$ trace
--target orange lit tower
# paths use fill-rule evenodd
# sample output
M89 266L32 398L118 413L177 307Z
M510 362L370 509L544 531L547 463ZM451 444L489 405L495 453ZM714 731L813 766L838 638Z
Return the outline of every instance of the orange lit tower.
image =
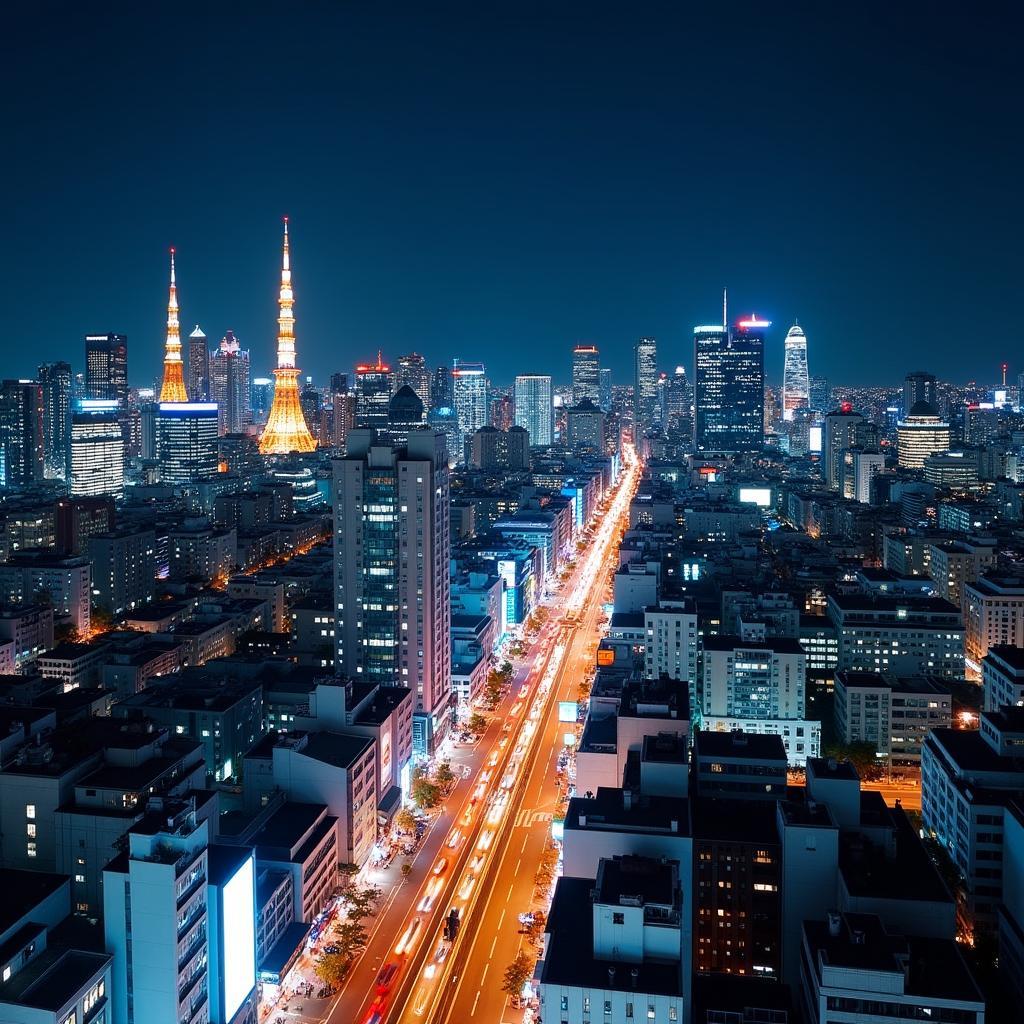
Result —
M274 371L275 387L272 405L259 445L261 454L286 454L293 451L310 452L316 448L316 444L308 428L301 408L298 381L300 372L295 365L294 321L287 218L285 218L281 283L279 297L278 336L278 366Z
M170 279L164 363L163 380L159 399L161 403L186 403L188 398L184 382L179 328L175 270L175 250L170 248Z

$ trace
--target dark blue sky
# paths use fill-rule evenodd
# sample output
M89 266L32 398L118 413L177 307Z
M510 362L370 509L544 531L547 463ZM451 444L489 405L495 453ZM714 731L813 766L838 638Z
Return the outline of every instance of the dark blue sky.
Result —
M483 358L499 383L521 370L567 376L574 341L596 342L618 381L629 381L632 339L655 334L663 368L692 362L691 326L717 317L724 283L736 312L753 310L774 320L768 376L781 376L781 341L794 315L808 331L811 371L845 383L891 382L920 365L954 380L994 379L1000 359L1024 371L1019 335L1022 141L1021 23L1013 6L880 4L277 4L263 9L233 5L45 5L7 17L3 43L8 231L0 262L5 318L4 376L32 374L39 360L65 358L81 369L84 333L111 330L128 333L131 381L150 382L162 356L167 246L176 245L183 334L199 321L213 342L232 327L262 374L273 362L280 216L292 217L299 365L319 381L382 348L387 358L415 348L433 362Z

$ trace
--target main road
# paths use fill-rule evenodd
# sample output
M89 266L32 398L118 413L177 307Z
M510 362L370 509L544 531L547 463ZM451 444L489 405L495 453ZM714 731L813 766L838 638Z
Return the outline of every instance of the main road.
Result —
M443 913L416 926L415 919L406 928L415 930L412 949L402 949L402 982L372 1008L367 1019L412 1024L440 1024L447 1021L515 1021L502 987L504 971L523 947L533 957L517 918L534 904L535 879L551 835L551 820L559 799L556 759L563 748L566 725L557 721L560 701L576 702L580 682L593 667L608 591L607 574L617 563L618 546L641 470L630 448L623 477L611 505L595 529L590 545L566 586L557 621L552 622L542 636L533 675L520 709L521 721L505 733L510 739L503 754L492 752L493 776L481 778L485 786L498 787L484 792L478 829L458 839L467 848L444 869L454 879L455 907L460 912L460 926L453 942L445 938L443 919L452 903L441 904Z

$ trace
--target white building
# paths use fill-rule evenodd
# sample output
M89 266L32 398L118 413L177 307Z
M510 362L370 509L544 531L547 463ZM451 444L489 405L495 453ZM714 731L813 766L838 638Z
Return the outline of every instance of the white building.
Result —
M150 603L153 599L156 564L156 538L153 530L126 529L109 533L91 535L88 541L88 553L93 566L93 596L97 605L116 617Z
M810 403L807 351L807 341L804 331L797 323L789 329L784 343L783 416L784 421L793 420L795 410L809 407Z
M94 400L80 400L71 418L70 462L71 466L70 492L72 496L87 496L110 495L116 498L122 497L124 490L124 443L119 416L120 403L116 401Z
M464 459L464 449L465 441L472 436L475 431L487 423L487 385L486 370L483 363L454 359L452 374L452 393L458 425L457 450L449 453L453 463L462 463Z
M879 452L852 449L844 453L843 497L867 504L871 502L871 484L874 477L885 470L885 458Z
M645 678L656 679L663 675L690 683L690 708L697 707L698 652L697 611L692 601L688 600L679 603L678 608L668 604L649 607L644 610L645 641L644 646L644 656Z
M348 437L345 458L334 461L336 668L341 674L358 680L411 687L415 698L414 749L419 753L431 752L446 730L451 704L450 516L447 454L443 435L426 428L411 431L406 448L378 444L373 430L354 430Z
M552 419L553 413L552 379L549 375L516 375L514 386L514 425L527 429L531 446L550 446L553 441Z
M1011 577L991 574L964 585L963 592L965 627L965 656L968 672L976 678L981 670L981 663L990 646L1000 644L1024 648L1024 578Z
M543 955L538 967L541 1020L566 1022L647 1020L656 1024L683 1022L689 985L682 966L683 911L679 864L640 857L620 856L600 861L596 880L560 877L546 925Z
M91 563L87 557L63 557L45 552L28 552L11 556L8 561L0 565L0 600L8 604L24 604L34 601L39 593L48 594L55 619L68 621L81 635L91 632Z
M984 709L988 711L1008 706L1024 706L1024 648L1007 645L997 645L990 647L982 662L982 674L984 697Z

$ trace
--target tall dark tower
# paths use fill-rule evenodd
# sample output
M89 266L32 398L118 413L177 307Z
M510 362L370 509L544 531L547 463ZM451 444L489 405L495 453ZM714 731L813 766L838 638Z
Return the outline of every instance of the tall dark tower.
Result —
M67 479L70 469L71 407L72 373L70 364L62 361L39 366L38 377L42 392L44 473L48 478Z
M124 334L105 334L87 335L85 339L86 353L86 398L119 401L125 408L127 400L127 339Z
M210 395L210 355L207 337L197 324L189 336L188 369L188 392L193 401L200 402L209 401Z

